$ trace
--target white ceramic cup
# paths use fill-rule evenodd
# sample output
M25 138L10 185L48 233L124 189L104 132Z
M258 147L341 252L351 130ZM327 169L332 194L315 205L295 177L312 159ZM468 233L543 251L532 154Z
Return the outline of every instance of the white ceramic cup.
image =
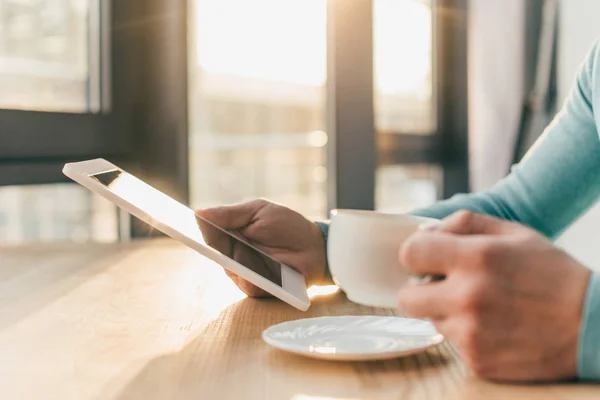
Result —
M420 227L426 224L435 224L437 220L407 215L384 214L371 211L347 210L333 210L331 214L331 220L328 233L327 249L329 266L333 279L353 302L373 307L396 308L397 291L409 280L409 275L399 260L399 251L403 242Z

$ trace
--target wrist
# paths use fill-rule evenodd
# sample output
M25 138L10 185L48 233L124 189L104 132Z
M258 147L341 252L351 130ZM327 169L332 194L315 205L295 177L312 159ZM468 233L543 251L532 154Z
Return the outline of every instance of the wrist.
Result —
M582 311L577 353L577 374L580 379L585 380L600 380L600 351L598 351L598 343L600 343L600 303L600 273L592 272L588 282Z
M323 284L333 284L333 280L331 276L327 258L327 248L328 228L329 226L327 222L315 221L314 223L318 229L322 245L323 256L324 264L324 271Z

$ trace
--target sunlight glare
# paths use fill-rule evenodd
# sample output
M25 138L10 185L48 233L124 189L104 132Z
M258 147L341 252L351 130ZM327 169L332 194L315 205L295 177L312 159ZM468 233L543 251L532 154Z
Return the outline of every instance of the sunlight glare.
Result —
M111 190L116 193L128 202L137 205L153 219L144 221L151 225L159 224L166 225L170 225L181 233L199 242L204 244L205 242L197 224L194 211L154 188L137 178L127 173L123 173L119 178L111 183Z
M214 271L220 276L218 285L213 286L207 290L207 297L211 301L203 303L203 309L207 314L208 318L214 319L225 309L230 306L248 297L248 296L239 289L226 275L222 267L212 261L215 265L211 266Z
M339 291L339 287L335 285L318 286L314 285L316 286L312 286L307 290L309 297L309 298L314 299L312 298L332 295Z
M187 262L191 267L185 269L178 277L177 282L177 296L183 304L190 306L200 307L203 311L203 318L209 322L218 317L223 310L247 297L226 275L222 267L211 260L202 257L198 257L196 253L190 252ZM214 283L203 288L202 296L199 296L198 289L207 281Z
M326 43L326 0L197 0L197 13L196 17L198 62L204 70L215 73L314 86L322 86L325 81Z
M336 354L336 347L330 346L310 346L309 349L310 352L322 354Z
M326 79L327 39L327 0L197 0L196 26L197 34L196 39L198 63L203 70L217 74L245 77L268 81L313 86L324 86ZM375 0L373 9L374 19L374 59L376 88L383 94L430 96L430 87L432 51L432 27L431 6L425 2L413 0Z
M432 19L430 6L419 1L409 0L374 0L374 57L376 86L382 94L411 94L424 97L429 95L430 87L428 78L431 73L432 47Z
M346 398L331 397L323 396L316 396L301 394L297 394L290 399L293 400L352 400L354 399Z
M324 147L327 145L328 141L328 136L326 132L322 131L314 131L310 133L308 138L309 142L312 147Z

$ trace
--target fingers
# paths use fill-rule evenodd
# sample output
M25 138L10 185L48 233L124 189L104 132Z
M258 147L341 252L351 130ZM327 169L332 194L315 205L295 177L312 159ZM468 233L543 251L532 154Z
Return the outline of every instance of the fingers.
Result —
M268 203L264 200L256 200L235 205L218 207L209 209L199 210L196 213L197 216L208 220L220 227L227 230L240 229L250 224L259 210Z
M230 237L205 223L202 219L205 219L226 230L239 230L251 224L257 213L268 203L264 200L256 200L249 202L233 205L195 211L200 228L206 227L203 231L207 243L221 252L227 255L231 258L234 258L234 249ZM227 275L244 293L250 297L271 297L268 293L230 271L225 269Z
M269 293L247 281L241 278L234 273L224 268L226 274L238 287L245 294L250 297L256 298L271 297Z
M417 275L447 275L449 271L457 265L457 261L463 244L460 237L455 236L440 232L429 232L422 231L414 234L404 242L400 250L399 258L402 265L411 273Z
M242 265L257 273L267 279L273 282L281 282L281 267L280 263L275 261L268 257L245 246L234 246L233 259Z
M201 219L198 219L197 222L206 244L220 252L230 257L233 251L233 242L231 237L227 234L219 229L215 228L212 224L205 221Z
M484 234L497 235L501 235L515 232L516 230L523 229L523 227L515 223L502 220L489 216L466 211L460 211L443 220L439 224L429 227L430 230L445 232L462 235L480 235Z
M451 312L448 299L450 297L448 293L449 287L445 282L437 282L423 285L410 285L400 290L397 298L399 309L406 313L408 317L414 318L440 320Z

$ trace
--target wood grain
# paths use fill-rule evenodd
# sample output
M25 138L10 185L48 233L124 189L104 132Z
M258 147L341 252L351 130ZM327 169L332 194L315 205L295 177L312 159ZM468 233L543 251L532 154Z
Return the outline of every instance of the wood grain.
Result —
M582 384L523 386L493 384L472 378L449 345L444 344L423 354L392 361L364 363L338 363L314 360L287 354L264 345L260 336L263 329L275 323L294 319L327 315L391 315L392 311L359 306L348 302L342 294L316 299L306 314L278 301L246 299L226 277L219 267L173 241L157 240L124 245L41 245L24 247L0 248L0 399L292 399L296 400L337 399L600 399L600 389Z

